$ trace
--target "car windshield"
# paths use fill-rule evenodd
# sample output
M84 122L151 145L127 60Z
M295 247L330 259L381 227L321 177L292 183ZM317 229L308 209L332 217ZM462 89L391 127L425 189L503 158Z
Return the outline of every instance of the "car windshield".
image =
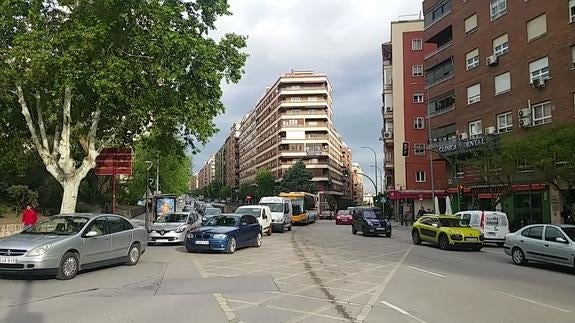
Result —
M240 214L247 214L255 216L257 218L261 217L261 210L260 208L248 207L241 207L243 208L238 208L235 213Z
M216 216L209 219L205 226L219 226L232 227L237 226L237 225L239 221L239 216Z
M439 221L443 227L468 227L470 226L457 218L438 218Z
M51 235L73 235L79 233L89 220L89 219L85 217L73 216L53 216L21 232L23 234Z
M204 214L207 215L216 215L221 213L221 210L217 208L206 208Z
M382 218L382 216L379 210L369 209L367 209L363 211L363 217L366 219L375 219Z
M268 206L270 208L271 212L279 212L283 213L284 209L283 208L283 203L260 203L260 205Z
M344 210L339 210L337 213L337 215L350 215L350 211Z
M157 223L177 223L186 222L187 220L188 214L184 213L171 213L157 220Z
M563 228L563 230L568 236L572 241L575 241L575 227L569 227L567 228Z

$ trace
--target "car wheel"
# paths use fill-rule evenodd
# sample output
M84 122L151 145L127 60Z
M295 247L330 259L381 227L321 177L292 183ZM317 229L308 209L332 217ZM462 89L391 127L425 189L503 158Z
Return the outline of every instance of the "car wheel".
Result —
M291 223L288 227L288 231L292 231L292 225Z
M280 232L283 233L286 231L286 226L284 222L281 227Z
M272 234L272 230L271 223L266 233L267 236L271 236Z
M388 238L390 238L392 234L390 233L392 232L386 232L385 236Z
M262 243L262 234L260 233L258 233L256 240L255 247L261 247Z
M131 266L136 265L139 261L141 254L140 245L137 243L133 243L128 252L128 261L127 259L126 265Z
M512 251L512 258L513 262L517 265L522 265L526 264L527 261L526 261L524 253L521 249L516 247Z
M357 231L353 225L352 223L352 234L355 235L357 234Z
M416 245L420 245L422 242L420 235L418 230L413 230L412 233L412 242Z
M67 280L72 279L76 276L79 271L79 260L78 254L72 252L68 252L63 255L60 264L56 278L60 280Z
M235 237L230 237L228 241L228 244L225 252L228 254L232 254L235 252L237 245L236 246L236 241Z
M504 242L499 242L495 244L499 247L503 247L504 246Z
M367 231L365 227L362 227L362 235L365 237L369 236L369 234L368 229Z
M445 250L449 249L449 241L447 235L443 234L439 236L439 245L440 249Z

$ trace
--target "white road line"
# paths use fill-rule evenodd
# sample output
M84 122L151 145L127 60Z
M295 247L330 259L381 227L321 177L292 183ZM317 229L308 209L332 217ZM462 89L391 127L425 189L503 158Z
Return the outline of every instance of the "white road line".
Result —
M310 317L313 316L331 319L341 321L347 321L346 319L339 317L325 314L317 313L294 309L271 305L261 304L259 303L240 300L234 300L230 300L230 302L239 304L250 305L254 307L261 307L278 310L283 311L300 314L307 315Z
M505 292L499 291L498 292L509 297L521 300L534 304L548 308L556 310L562 312L567 313L571 313L571 311L554 306L542 303L529 299L511 294Z
M487 250L482 250L481 252L489 253L494 254L502 255L506 256L507 255L503 252L499 252Z
M234 321L237 317L234 310L231 308L226 300L221 294L217 293L212 294L216 301L218 305L223 312L229 322ZM198 270L198 271L203 279L211 277L200 263L199 261L195 260L194 259L194 264Z
M401 308L394 305L385 301L381 301L381 303L394 310L414 320L421 323L426 323L425 321L417 317L406 311Z
M442 278L446 278L448 277L437 273L436 273L419 268L411 266L408 266L408 268L422 272L438 277Z

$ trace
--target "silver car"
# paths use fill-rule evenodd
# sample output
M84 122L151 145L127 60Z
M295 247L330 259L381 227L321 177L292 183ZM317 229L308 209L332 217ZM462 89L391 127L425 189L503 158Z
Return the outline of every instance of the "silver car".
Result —
M55 275L58 279L65 280L74 278L80 270L118 263L129 265L137 264L141 255L145 252L147 245L147 234L144 228L137 228L125 218L117 215L105 214L68 214L66 215L55 215L18 234L0 240L0 274L17 274L21 273L30 274Z
M188 233L200 227L201 225L201 221L195 213L189 212L175 212L167 214L166 216L160 218L149 227L149 244L170 243L183 243Z
M507 234L504 247L505 253L512 257L513 262L518 265L526 264L529 261L541 262L567 266L575 269L575 225L562 225L536 224L527 226L514 233Z

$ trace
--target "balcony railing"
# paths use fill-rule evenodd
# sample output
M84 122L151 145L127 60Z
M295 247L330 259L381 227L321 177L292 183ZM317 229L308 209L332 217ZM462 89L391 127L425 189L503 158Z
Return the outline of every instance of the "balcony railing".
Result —
M426 55L425 55L424 59L426 60L432 57L453 45L453 40L450 40L450 41L442 45L432 52Z

